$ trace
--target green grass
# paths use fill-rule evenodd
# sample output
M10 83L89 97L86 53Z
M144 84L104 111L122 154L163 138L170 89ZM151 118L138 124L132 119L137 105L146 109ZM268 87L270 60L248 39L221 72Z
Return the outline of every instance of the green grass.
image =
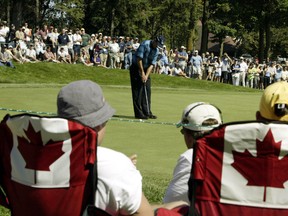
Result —
M59 90L62 86L72 81L82 79L88 79L98 82L102 87L107 101L117 110L116 115L119 117L113 117L109 122L103 145L130 155L134 153L138 155L137 167L142 172L144 192L151 203L161 203L163 194L172 175L173 169L180 154L186 150L183 138L174 124L179 121L183 108L190 103L198 101L209 102L219 107L222 111L224 122L247 120L255 119L255 112L258 108L261 92L257 90L206 81L152 74L152 111L158 116L157 120L141 122L132 118L133 114L129 74L128 70L112 70L96 67L86 67L82 65L70 65L46 63L17 65L15 69L0 67L0 119L7 113L15 114L19 112L4 110L7 108L15 110L27 110L56 113L56 97ZM10 215L6 213L2 214L0 208L0 215Z

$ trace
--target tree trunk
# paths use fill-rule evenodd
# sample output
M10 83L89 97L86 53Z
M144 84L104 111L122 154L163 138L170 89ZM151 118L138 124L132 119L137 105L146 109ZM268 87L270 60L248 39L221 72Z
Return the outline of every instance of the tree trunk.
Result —
M266 44L264 52L264 55L268 62L269 59L270 61L271 53L270 55L271 41L271 27L270 18L268 17L266 17L265 22L265 37L266 35L265 40Z
M262 23L260 21L259 26L259 54L258 52L259 63L262 63L264 60L264 33L265 35L264 30Z
M15 0L13 1L12 2L12 6L11 4L12 12L12 19L11 19L13 24L16 26L16 29L20 27L22 25L23 19L22 21L23 17L23 12L22 14L23 8L23 0Z
M208 26L207 22L209 14L208 9L209 4L209 0L204 0L203 3L203 7L202 24L202 28L201 45L200 52L203 53L207 51L208 49L208 39L209 33Z
M40 7L39 0L34 0L36 1L35 4L36 5L35 8L35 13L36 23L39 24L40 20L39 16L40 14Z
M114 32L115 24L114 26L115 13L115 9L113 6L111 13L111 18L110 31L110 35L113 36L114 36Z

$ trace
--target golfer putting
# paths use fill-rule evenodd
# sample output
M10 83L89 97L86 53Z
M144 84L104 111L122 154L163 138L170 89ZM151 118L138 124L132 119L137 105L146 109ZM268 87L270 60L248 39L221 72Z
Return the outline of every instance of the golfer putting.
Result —
M130 68L130 76L132 95L134 114L135 118L140 119L147 119L149 118L154 119L158 118L151 112L151 81L150 74L156 64L158 53L159 55L159 50L163 47L164 43L164 39L162 36L158 36L153 40L146 40L142 42L134 55L133 54L132 64Z

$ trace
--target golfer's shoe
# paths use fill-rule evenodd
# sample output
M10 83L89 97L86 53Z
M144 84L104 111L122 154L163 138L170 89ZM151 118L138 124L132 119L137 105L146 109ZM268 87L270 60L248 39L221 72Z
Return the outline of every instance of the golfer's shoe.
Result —
M157 119L157 116L153 115L154 114L150 114L148 117L148 118L153 119Z

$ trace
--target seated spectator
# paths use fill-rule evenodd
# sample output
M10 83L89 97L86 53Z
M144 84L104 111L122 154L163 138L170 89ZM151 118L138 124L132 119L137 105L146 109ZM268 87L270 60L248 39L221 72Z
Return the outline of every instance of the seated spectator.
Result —
M0 58L0 62L2 67L3 65L14 68L16 67L13 65L12 59L8 53L9 52L5 52L7 51L7 46L5 45L1 45L2 49L1 47Z
M185 71L184 73L180 65L177 63L174 68L173 70L173 74L176 76L185 77L186 78L190 78L186 75Z
M43 57L44 61L59 63L59 61L57 59L55 54L51 51L51 47L49 46L47 46L46 51L44 53Z
M91 62L90 61L90 56L86 50L85 48L81 48L80 59L79 59L81 63L87 66L92 66L95 65Z
M34 45L36 53L36 55L37 59L42 60L43 60L43 56L46 48L46 46L42 39L39 39L39 41L36 37L34 40L34 43L35 41Z
M26 58L30 60L30 62L35 63L40 61L37 59L36 51L33 45L34 44L30 44L29 49L26 50Z
M77 120L83 124L92 128L98 133L97 162L97 166L98 180L96 193L95 206L108 212L110 215L115 216L125 215L150 216L154 215L153 211L142 190L142 176L128 157L121 153L101 146L102 141L105 135L105 131L109 120L113 115L115 111L105 100L103 96L102 90L98 84L88 80L82 80L73 82L62 88L59 93L57 99L58 115L65 118Z
M61 62L70 64L72 63L71 61L71 57L69 53L67 52L69 51L65 51L64 47L61 47L58 52L58 60Z
M13 52L16 58L17 58L22 62L20 63L30 62L30 60L26 58L23 50L21 49L19 44L17 44L17 45L13 50Z
M9 48L5 49L4 54L8 60L9 61L15 61L19 63L22 63L21 60L16 57L13 52L13 47L12 45L8 45L8 47ZM7 48L7 45L6 46Z

